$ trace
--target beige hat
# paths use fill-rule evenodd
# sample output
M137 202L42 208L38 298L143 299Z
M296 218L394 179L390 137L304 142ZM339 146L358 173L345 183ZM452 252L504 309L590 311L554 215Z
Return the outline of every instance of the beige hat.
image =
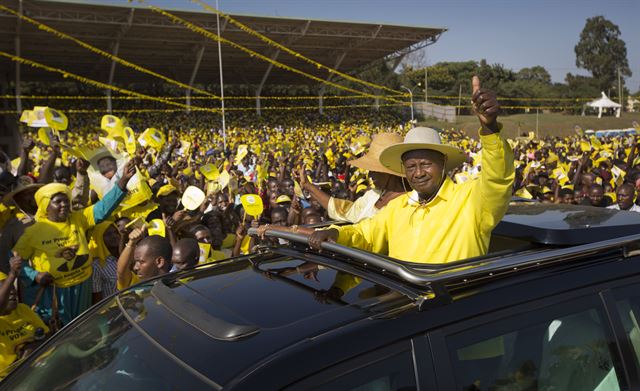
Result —
M380 156L380 163L386 167L397 175L403 173L402 160L402 155L409 151L425 149L438 151L447 157L445 170L448 172L464 162L466 157L463 151L456 147L442 143L439 135L437 131L433 129L425 127L417 127L410 130L405 137L403 142L390 146L383 150Z
M372 141L366 154L360 158L348 161L348 164L358 168L376 172L394 175L402 175L398 172L391 171L380 163L380 155L385 148L402 142L402 136L394 133L381 133L373 136Z

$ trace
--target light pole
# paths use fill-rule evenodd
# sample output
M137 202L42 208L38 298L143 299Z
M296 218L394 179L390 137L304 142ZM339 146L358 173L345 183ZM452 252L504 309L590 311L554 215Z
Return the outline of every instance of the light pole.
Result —
M221 107L222 120L223 142L223 146L224 154L226 154L227 141L226 132L225 110L224 93L223 71L222 68L221 45L220 39L218 39L219 76L220 80ZM219 13L216 13L217 29L217 33L218 37L221 37L220 32L220 22ZM219 10L218 0L216 0L216 10Z
M410 96L410 100L411 116L411 120L412 122L414 121L414 117L413 100L413 94L412 90L405 86L401 86L401 88L403 88L407 90L409 92Z

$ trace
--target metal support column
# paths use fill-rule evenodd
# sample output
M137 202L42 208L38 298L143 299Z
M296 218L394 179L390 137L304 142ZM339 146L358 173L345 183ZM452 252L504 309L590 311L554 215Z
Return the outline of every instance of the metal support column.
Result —
M319 97L319 113L323 115L323 96L326 90L327 84L323 84L320 88ZM343 61L347 54L347 50L345 50L339 55L338 56L335 65L332 69L338 70L338 69ZM331 73L325 80L329 83L333 77L334 73Z
M22 111L22 105L20 96L21 94L21 73L20 62L16 61L15 64L16 75L15 80L16 109L19 115ZM15 50L16 56L21 56L21 42L20 40L22 19L18 17L16 23L16 27ZM23 15L23 1L19 0L18 5L18 11L19 15Z
M128 19L126 24L122 25L117 35L113 48L112 55L117 58L119 51L120 43L122 39L132 25L135 9L131 7ZM112 59L111 63L108 81L108 85L112 85L115 73L116 61ZM112 90L108 88L106 92L107 102L107 112L111 114L112 110Z
M266 81L270 74L273 68L273 64L269 62L269 64L261 80L261 81L256 90L256 113L259 117L261 114L260 105L261 107L260 101L261 93ZM278 57L280 53L280 49L277 49L271 57L271 60L275 61Z
M187 111L190 111L191 101L191 92L192 92L191 88L194 82L202 60L205 48L203 44L199 49L196 57L196 61L188 84L190 88L186 92L186 104L188 107Z
M273 64L270 62L262 78L260 83L256 89L256 113L259 117L261 114L261 103L260 99L262 90L273 68ZM293 36L287 39L283 44L284 46L288 46L306 35L307 32L312 21L308 20L298 36ZM281 51L280 49L277 49L271 57L271 60L276 61Z

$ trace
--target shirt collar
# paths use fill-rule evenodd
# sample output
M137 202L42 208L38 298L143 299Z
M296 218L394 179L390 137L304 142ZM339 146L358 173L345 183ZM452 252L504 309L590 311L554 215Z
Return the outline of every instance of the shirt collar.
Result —
M436 195L427 205L432 203L437 197L445 201L449 200L454 190L454 184L452 180L447 176L442 184L439 189ZM417 191L414 190L408 193L407 205L411 206L415 206L419 204L419 196Z

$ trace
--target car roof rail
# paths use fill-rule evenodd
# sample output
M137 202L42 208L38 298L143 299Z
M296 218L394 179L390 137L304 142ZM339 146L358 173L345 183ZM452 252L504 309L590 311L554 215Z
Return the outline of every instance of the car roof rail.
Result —
M321 243L322 250L342 255L361 262L364 267L373 266L378 268L385 274L392 274L409 283L423 287L428 287L432 294L422 297L430 302L434 299L445 300L451 299L448 287L461 283L467 284L472 281L489 278L507 273L521 272L535 268L547 266L577 258L591 255L608 250L618 249L625 258L631 256L640 255L640 234L632 235L588 244L538 251L532 251L507 255L503 254L497 257L483 256L454 262L450 264L435 265L410 263L385 257L362 250L328 242ZM290 232L267 230L264 235L271 237L279 238L293 242L308 245L308 236ZM257 229L253 228L249 230L249 235L257 235Z
M205 311L201 308L191 303L168 286L161 280L157 280L154 284L151 290L151 294L170 312L174 315L203 333L217 340L228 341L235 341L255 335L261 330L258 326L250 324L236 324L213 316Z

